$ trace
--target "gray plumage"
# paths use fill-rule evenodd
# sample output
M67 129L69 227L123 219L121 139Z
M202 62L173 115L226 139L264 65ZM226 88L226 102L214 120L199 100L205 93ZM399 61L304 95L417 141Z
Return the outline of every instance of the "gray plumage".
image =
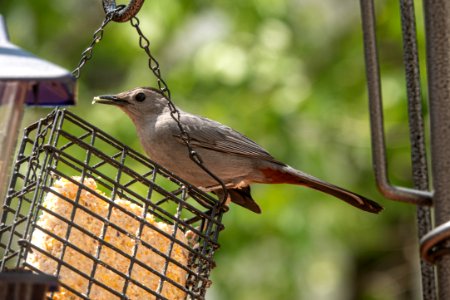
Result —
M179 109L180 113L180 119L184 129L190 135L192 148L200 155L206 167L223 181L228 188L230 200L255 212L260 213L260 208L252 198L250 192L250 183L284 183L302 185L327 193L345 201L350 204L363 210L377 214L383 208L375 202L346 190L325 182L278 161L260 146L245 136L229 127L212 120L185 112ZM161 92L152 88L137 88L115 95L108 95L95 97L93 102L116 105L121 108L131 119L135 125L141 144L151 159L192 184L204 190L220 193L221 189L216 180L205 172L189 158L188 150L180 136L180 131L177 124L170 114L167 100Z

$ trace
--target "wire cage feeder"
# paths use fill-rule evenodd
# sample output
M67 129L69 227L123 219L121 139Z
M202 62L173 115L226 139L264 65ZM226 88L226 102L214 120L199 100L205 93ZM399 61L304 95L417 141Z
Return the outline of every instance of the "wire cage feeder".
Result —
M218 234L223 228L221 221L224 210L218 200L192 186L87 122L66 110L56 109L51 114L26 128L18 152L8 193L4 203L0 226L0 271L17 268L58 276L61 286L61 292L48 294L51 299L203 299L210 283L209 276L214 265L213 254L218 248Z

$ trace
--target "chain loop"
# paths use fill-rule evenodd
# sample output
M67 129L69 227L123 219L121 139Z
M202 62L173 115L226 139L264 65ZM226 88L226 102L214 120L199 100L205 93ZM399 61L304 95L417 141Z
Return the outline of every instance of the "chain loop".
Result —
M169 106L171 116L177 124L180 132L180 137L188 149L189 157L193 161L218 183L221 187L223 191L223 195L221 201L222 206L225 204L228 196L227 188L223 181L208 169L205 165L200 155L193 148L191 144L191 137L185 129L181 121L181 114L174 104L171 99L171 94L168 86L161 76L160 66L157 60L155 59L150 50L150 42L142 32L139 26L140 22L138 18L135 16L131 18L130 23L136 30L139 36L139 45L146 53L148 57L148 66L155 76L157 80L158 88L168 101L168 108Z
M130 0L129 4L125 6L126 5L121 5L117 6L116 5L115 0L103 0L102 2L105 13L107 14L113 11L115 12L112 20L116 22L126 22L132 19L138 13L142 6L144 2L144 0ZM118 7L121 9L117 10L116 11L116 7Z

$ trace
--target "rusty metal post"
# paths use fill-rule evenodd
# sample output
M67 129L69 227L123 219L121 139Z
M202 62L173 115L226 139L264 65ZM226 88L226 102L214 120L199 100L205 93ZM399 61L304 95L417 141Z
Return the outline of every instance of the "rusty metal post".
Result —
M379 190L389 199L417 204L418 234L421 241L421 251L423 260L421 264L422 282L422 294L424 300L432 300L437 299L435 270L433 265L428 263L436 256L435 245L448 234L439 227L437 233L432 230L431 208L433 193L429 191L428 166L426 156L426 148L422 104L419 63L414 8L414 0L400 0L403 44L403 54L405 69L405 75L407 92L412 165L414 189L410 189L391 185L387 173L386 149L383 122L383 111L381 95L381 85L376 37L375 7L373 0L360 0L361 7L367 78L370 113L374 169ZM438 255L445 249L439 248Z
M381 91L381 81L379 65L378 49L376 39L376 29L374 0L360 0L363 33L365 56L370 118L372 147L373 165L377 186L381 193L387 198L398 201L421 205L431 205L432 201L432 194L427 191L392 185L388 177L388 170L384 127L383 118L383 109Z
M403 51L408 103L408 109L411 149L411 157L414 188L418 190L429 191L429 177L426 148L421 87L420 77L419 54L416 33L416 24L413 0L400 0L401 16L403 43ZM436 300L437 298L435 269L433 265L421 260L420 263L421 271L422 295L424 300ZM424 237L433 227L430 206L418 206L417 207L417 227L419 240Z
M424 0L424 9L426 32L427 68L430 114L431 138L431 154L432 172L434 191L434 210L436 227L450 220L450 2L447 0ZM450 299L450 255L445 255L440 257L436 260L438 283L438 287L439 299Z

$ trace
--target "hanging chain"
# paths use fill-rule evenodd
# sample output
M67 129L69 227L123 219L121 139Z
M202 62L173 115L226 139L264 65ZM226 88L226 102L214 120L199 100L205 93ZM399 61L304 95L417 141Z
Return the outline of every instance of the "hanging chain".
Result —
M36 135L32 151L29 162L29 167L31 174L31 182L37 182L38 178L38 170L41 165L39 157L43 148L49 128L53 124L50 122L48 122L49 119L55 116L56 112L54 109L47 117L45 121L47 124L42 124L42 119L38 127L40 130Z
M131 25L135 28L139 36L139 45L146 53L148 57L148 66L155 76L157 80L158 87L167 100L170 111L170 114L176 123L179 129L181 138L183 142L187 147L190 159L193 161L203 170L216 181L219 183L223 191L221 202L222 206L225 207L224 205L228 196L227 188L223 181L207 168L197 151L194 150L191 144L191 137L185 129L181 121L180 111L175 106L171 99L171 94L168 86L161 76L160 67L159 63L152 54L150 50L150 41L145 36L139 27L140 23L139 19L134 15L130 20ZM126 6L122 5L115 6L115 2L105 8L106 13L105 18L100 27L94 32L92 41L88 47L83 51L78 65L72 73L77 80L80 77L81 71L87 61L92 58L94 46L101 41L103 37L104 29L109 22L113 20L116 16Z
M144 35L139 26L140 22L138 18L135 15L130 21L131 25L135 28L139 36L139 45L146 53L148 57L148 66L155 76L156 77L158 86L162 94L164 95L168 102L168 106L170 110L170 114L176 123L180 131L180 136L188 150L190 159L192 160L211 177L219 183L223 191L221 202L224 206L228 196L227 188L223 181L207 168L200 156L193 148L191 144L191 138L189 134L185 129L181 121L180 111L175 106L171 99L171 94L168 86L161 76L160 66L158 62L152 54L150 50L150 42Z
M46 136L49 128L51 126L51 122L48 122L47 121L57 113L54 109L47 117L45 121L48 123L43 124L43 120L41 119L38 126L38 131L35 137L35 141L33 142L33 146L29 161L29 167L31 174L31 181L36 183L38 179L38 171L41 165L40 160L40 155L44 144L46 140ZM35 98L37 98L38 90L38 85L33 85L31 90Z
M87 61L91 59L93 54L93 50L95 45L100 42L103 37L104 29L109 22L113 19L116 12L120 11L123 7L122 4L121 6L117 6L114 10L112 10L107 13L106 13L104 21L102 23L99 28L95 31L93 35L93 39L89 46L82 52L81 57L81 58L78 65L72 72L73 76L77 79L79 78L81 73L81 69L83 68Z

